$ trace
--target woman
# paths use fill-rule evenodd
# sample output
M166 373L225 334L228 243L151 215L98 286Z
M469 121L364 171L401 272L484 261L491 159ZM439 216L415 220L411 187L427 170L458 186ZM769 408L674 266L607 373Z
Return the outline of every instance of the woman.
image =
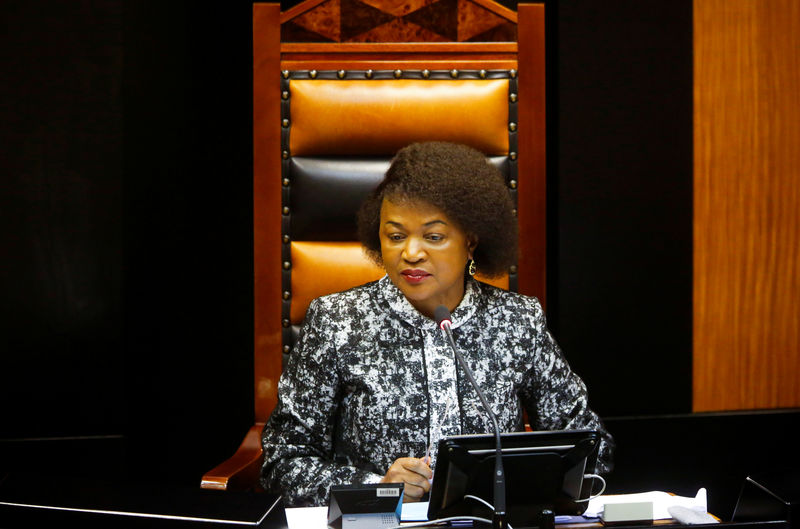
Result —
M299 340L279 384L279 402L263 431L265 458L261 481L265 489L282 493L288 506L326 504L331 484L390 482L403 482L405 501L416 501L429 491L436 455L432 451L443 436L494 431L478 397L459 368L433 317L434 308L443 304L452 312L454 340L482 385L502 431L523 431L523 408L534 430L593 428L603 433L598 471L609 471L613 442L597 416L588 408L585 385L571 370L545 325L544 313L536 299L494 288L471 278L477 268L486 276L501 276L516 259L517 227L510 198L500 174L481 153L462 145L434 142L409 145L397 153L383 181L359 211L359 234L366 252L387 271L383 279L313 301L308 310Z

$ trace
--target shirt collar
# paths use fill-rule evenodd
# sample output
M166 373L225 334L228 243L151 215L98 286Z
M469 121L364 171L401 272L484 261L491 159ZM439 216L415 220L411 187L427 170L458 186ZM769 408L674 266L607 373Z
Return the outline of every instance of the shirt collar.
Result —
M386 274L379 282L380 292L389 308L396 316L415 327L428 330L436 329L436 322L417 311L402 293L392 282ZM466 281L464 297L452 313L452 329L457 328L474 315L480 295L480 289L474 280L470 278Z

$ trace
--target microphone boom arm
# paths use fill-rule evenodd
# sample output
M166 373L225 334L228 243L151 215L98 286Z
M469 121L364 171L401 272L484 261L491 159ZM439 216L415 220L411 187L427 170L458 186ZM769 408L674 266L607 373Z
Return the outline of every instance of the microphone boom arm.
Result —
M502 453L500 431L496 416L479 386L470 368L456 347L452 336L449 310L445 315L446 307L442 306L436 309L436 319L440 327L445 333L452 351L466 374L468 379L476 391L493 424L496 444L496 450L493 494L494 512L492 523L493 529L503 529L507 528L506 511L505 475L502 460Z

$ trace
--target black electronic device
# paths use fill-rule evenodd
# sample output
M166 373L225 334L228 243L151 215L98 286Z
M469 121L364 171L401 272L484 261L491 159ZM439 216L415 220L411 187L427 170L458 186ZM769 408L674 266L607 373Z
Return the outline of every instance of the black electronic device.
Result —
M501 434L502 454L506 471L506 508L509 523L515 527L546 526L553 515L578 515L584 513L588 502L578 500L587 500L591 494L592 480L584 480L584 474L594 474L601 437L595 430L563 430L556 431L522 432ZM428 512L428 520L452 516L472 516L487 517L492 510L477 501L463 498L470 494L491 502L496 451L495 437L488 435L466 435L445 437L439 441L437 459Z
M380 483L378 484L343 485L331 485L328 513L328 526L337 529L379 529L383 527L393 527L399 525L402 507L404 486L402 483Z
M786 468L781 471L766 472L753 476L747 476L744 482L734 510L732 522L759 522L775 520L784 520L789 522L790 526L794 526L800 518L800 484L796 478L796 469Z

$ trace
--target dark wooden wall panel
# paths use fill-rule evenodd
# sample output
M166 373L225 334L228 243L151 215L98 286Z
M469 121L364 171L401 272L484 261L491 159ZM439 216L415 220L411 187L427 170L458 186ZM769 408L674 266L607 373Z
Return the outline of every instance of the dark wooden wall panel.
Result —
M228 1L224 10L204 10L191 3L130 0L55 2L47 0L7 0L0 3L0 72L0 146L0 252L0 478L9 470L57 473L115 474L130 469L133 476L150 480L197 484L203 471L234 448L252 420L252 212L251 1Z
M119 410L124 405L122 341L123 321L122 267L124 262L123 221L120 213L123 203L123 106L119 83L123 70L122 3L109 1L88 12L80 3L46 5L41 2L8 1L0 3L0 73L0 244L0 439L60 435L119 433L124 424Z
M695 83L694 98L695 185L694 190L694 409L698 411L800 406L800 4L793 0L694 0Z
M603 415L685 412L691 410L692 144L692 77L691 0L641 2L637 0L575 0L546 4L555 20L548 27L548 112L556 112L555 122L549 121L548 156L548 312L553 329L574 369L588 382L591 404Z

